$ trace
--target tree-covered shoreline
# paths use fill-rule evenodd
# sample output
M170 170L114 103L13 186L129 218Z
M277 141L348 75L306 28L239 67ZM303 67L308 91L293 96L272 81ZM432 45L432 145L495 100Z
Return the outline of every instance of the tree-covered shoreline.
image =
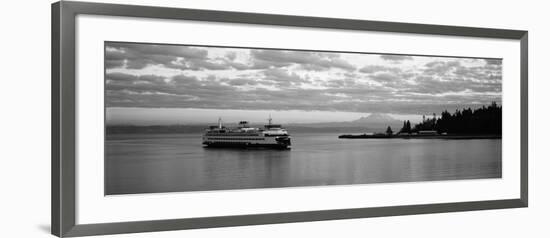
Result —
M422 122L419 123L411 127L410 121L404 121L403 126L399 132L401 134L406 134L417 133L421 131L435 131L440 134L444 133L461 135L468 134L483 134L502 135L502 107L493 102L488 106L483 106L477 109L465 108L461 110L457 110L452 114L446 110L442 112L440 117L436 117L435 112L432 118L426 118L424 115Z

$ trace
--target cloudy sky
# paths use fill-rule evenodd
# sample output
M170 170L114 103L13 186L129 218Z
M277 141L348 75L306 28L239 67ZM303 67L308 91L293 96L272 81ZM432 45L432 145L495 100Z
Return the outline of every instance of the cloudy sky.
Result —
M457 108L478 107L494 102L501 103L502 60L492 59L439 57L284 50L144 44L106 42L105 53L107 122L111 124L169 124L194 123L216 121L220 115L227 121L236 120L260 121L272 114L273 118L285 123L294 122L347 121L374 113L387 113L398 119L409 119L416 121L424 114L440 113L444 109L453 111Z

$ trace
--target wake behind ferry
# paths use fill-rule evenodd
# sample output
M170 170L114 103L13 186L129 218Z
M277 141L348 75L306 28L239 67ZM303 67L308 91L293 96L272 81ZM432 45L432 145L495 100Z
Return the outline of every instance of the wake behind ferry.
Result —
M203 145L210 147L256 147L271 148L288 149L291 145L290 137L286 129L282 128L282 126L277 124L272 124L272 120L270 116L269 123L262 128L258 128L250 127L248 121L240 121L238 128L228 128L222 125L221 117L219 118L217 126L210 126L203 136Z

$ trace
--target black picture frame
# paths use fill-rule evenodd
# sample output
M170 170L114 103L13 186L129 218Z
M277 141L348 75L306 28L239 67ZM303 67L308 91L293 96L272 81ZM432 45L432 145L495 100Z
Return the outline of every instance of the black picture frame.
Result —
M420 24L310 17L218 11L142 6L62 1L52 4L51 11L52 16L51 27L51 61L52 66L51 77L51 138L52 142L51 157L51 180L52 184L51 199L51 233L60 237L68 237L94 235L219 227L344 219L466 211L528 207L528 31ZM456 36L519 40L520 44L521 106L521 167L520 198L514 199L399 206L278 213L158 220L93 224L76 224L76 193L75 152L76 126L75 81L75 17L80 14L185 20L219 22L335 29Z

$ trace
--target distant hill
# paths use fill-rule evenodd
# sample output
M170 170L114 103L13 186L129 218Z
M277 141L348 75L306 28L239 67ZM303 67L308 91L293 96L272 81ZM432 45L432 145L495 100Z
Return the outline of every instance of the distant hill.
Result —
M284 124L283 126L291 133L322 132L354 133L373 132L384 132L388 126L391 126L394 131L398 131L401 129L403 122L392 117L386 114L379 114L373 113L368 116L360 118L356 120L343 122L306 123L298 123ZM211 124L205 124L203 125L168 125L162 126L158 125L148 126L120 125L115 125L107 126L107 134L116 134L135 133L152 134L157 133L161 134L170 133L202 133ZM263 127L263 125L253 123L251 127ZM229 127L236 127L236 124L224 124Z

